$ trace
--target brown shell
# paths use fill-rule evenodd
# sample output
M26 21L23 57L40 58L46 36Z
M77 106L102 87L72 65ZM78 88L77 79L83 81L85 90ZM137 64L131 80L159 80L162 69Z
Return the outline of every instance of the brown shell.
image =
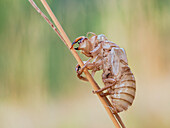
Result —
M131 106L135 97L136 87L135 79L133 74L128 66L126 55L126 53L121 48L117 48L113 47L109 52L103 54L107 55L103 58L103 76L102 74L103 79L108 78L114 78L112 79L116 80L116 84L113 84L113 85L111 88L107 89L107 93L109 93L109 100L110 98L112 105L115 107L111 109L115 114L124 110L127 110L129 106ZM112 84L112 83L103 83L107 86L108 84Z

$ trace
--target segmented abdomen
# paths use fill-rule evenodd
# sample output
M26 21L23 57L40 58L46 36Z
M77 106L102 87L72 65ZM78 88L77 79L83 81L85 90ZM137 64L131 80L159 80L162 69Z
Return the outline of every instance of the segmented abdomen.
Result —
M112 85L114 86L109 89L108 90L109 94L110 92L109 99L110 99L112 104L114 108L113 107L113 112L116 113L120 112L124 110L127 110L129 106L131 106L135 97L136 88L136 84L135 79L132 72L131 72L129 68L127 71L123 72L120 78L116 84L117 85Z

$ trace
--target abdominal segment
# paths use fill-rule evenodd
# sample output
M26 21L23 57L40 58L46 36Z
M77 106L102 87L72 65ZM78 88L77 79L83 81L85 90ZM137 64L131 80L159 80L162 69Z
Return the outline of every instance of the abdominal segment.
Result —
M116 113L123 111L128 109L129 106L131 106L135 97L136 87L135 79L134 78L132 73L131 75L123 77L122 78L116 85L113 85L113 87L109 89L108 90L109 94L110 92L109 98L113 106L113 112ZM124 79L125 78L127 79Z

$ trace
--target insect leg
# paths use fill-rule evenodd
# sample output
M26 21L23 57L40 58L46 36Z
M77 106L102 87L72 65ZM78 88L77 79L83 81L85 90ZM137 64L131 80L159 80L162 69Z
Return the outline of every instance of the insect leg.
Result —
M85 63L83 67L80 69L80 67L77 73L81 75L83 72L85 68L89 69L89 70L94 67L93 66L93 64L92 63L88 63L90 62L92 58L89 58ZM92 66L92 67L91 67L91 66Z
M107 85L104 87L96 91L93 91L94 94L103 92L105 90L113 86L113 84L108 84L110 85Z
M91 70L96 66L94 64L89 62L92 58L89 59L89 60L85 62L84 66L81 68L80 65L77 65L76 67L77 77L82 80L87 81L88 81L87 78L83 77L84 76L81 76L85 68L89 69L87 70ZM80 71L79 72L79 70L80 70Z
M85 77L81 76L85 68L87 68L89 70L93 69L95 66L93 63L88 63L88 64L86 64L85 66L83 66L83 68L80 71L77 71L77 76L78 76L78 78L79 78L83 80L84 79L85 81L88 81L87 78L85 78ZM83 79L82 78L83 78Z
M101 93L100 96L102 97L106 97L107 95L111 95L111 93L109 92L104 92L106 93Z
M76 66L77 77L82 80L87 81L88 81L86 77L85 79L85 77L81 76L82 72L81 75L79 71L81 68L79 64Z
M78 74L77 73L77 77L82 80L87 81L88 81L88 79Z
M92 58L91 57L88 61L84 61L84 65L81 69L80 65L77 65L76 67L77 77L83 80L88 81L87 78L86 78L80 75L83 73L83 72L86 67L88 70L92 70L92 76L94 76L95 72L99 70L95 68L97 67L95 66L99 67L98 66L102 65L102 61L98 61L100 60L97 55L96 58L93 58L95 59L91 62L90 63L91 59L94 59Z
M105 83L115 84L116 80L112 78L104 78L103 81Z
M105 93L107 94L103 93L102 92L108 89L109 88L110 88L116 84L116 80L112 78L108 78L103 80L105 82L109 82L111 84L108 84L104 87L96 91L93 91L94 94L98 93L102 93L100 94L103 95L104 95L108 94L109 96L108 92Z
M100 92L92 91L95 95L97 92L98 94L99 92L101 97L105 97L112 94L109 92L108 91L104 93L102 92L100 93Z

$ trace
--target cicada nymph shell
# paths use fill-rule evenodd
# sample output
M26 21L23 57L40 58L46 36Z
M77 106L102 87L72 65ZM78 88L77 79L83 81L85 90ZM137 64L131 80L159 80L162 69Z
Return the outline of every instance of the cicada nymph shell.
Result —
M135 97L136 88L136 84L134 76L130 69L128 65L127 57L124 49L119 47L118 45L108 40L103 34L97 35L93 33L90 34L94 35L90 38L84 37L85 36L79 37L73 42L72 47L73 47L75 43L79 43L79 47L75 48L77 50L82 50L82 53L88 57L90 57L90 60L94 60L92 62L88 61L84 62L85 66L79 71L81 66L77 65L76 70L78 75L77 76L81 79L87 81L87 79L81 75L85 67L89 70L92 70L92 75L94 75L96 71L103 70L102 77L103 82L105 86L105 87L95 92L101 94L101 96L105 96L108 97L111 102L113 106L112 111L113 113L117 113L128 109L129 106L131 106Z
M111 101L114 108L113 107L113 111L117 113L123 111L123 110L127 110L130 105L132 105L135 95L136 87L135 80L134 76L129 67L128 64L125 51L121 48L115 48L113 47L110 52L109 52L107 57L108 61L104 61L106 60L106 58L104 59L103 64L103 70L104 72L108 72L106 76L103 76L104 79L112 79L116 81L117 82L112 84L114 85L107 89L107 91L109 98ZM107 82L103 81L106 86L107 86L113 83L110 82ZM108 63L111 65L109 69L106 67L108 67Z

